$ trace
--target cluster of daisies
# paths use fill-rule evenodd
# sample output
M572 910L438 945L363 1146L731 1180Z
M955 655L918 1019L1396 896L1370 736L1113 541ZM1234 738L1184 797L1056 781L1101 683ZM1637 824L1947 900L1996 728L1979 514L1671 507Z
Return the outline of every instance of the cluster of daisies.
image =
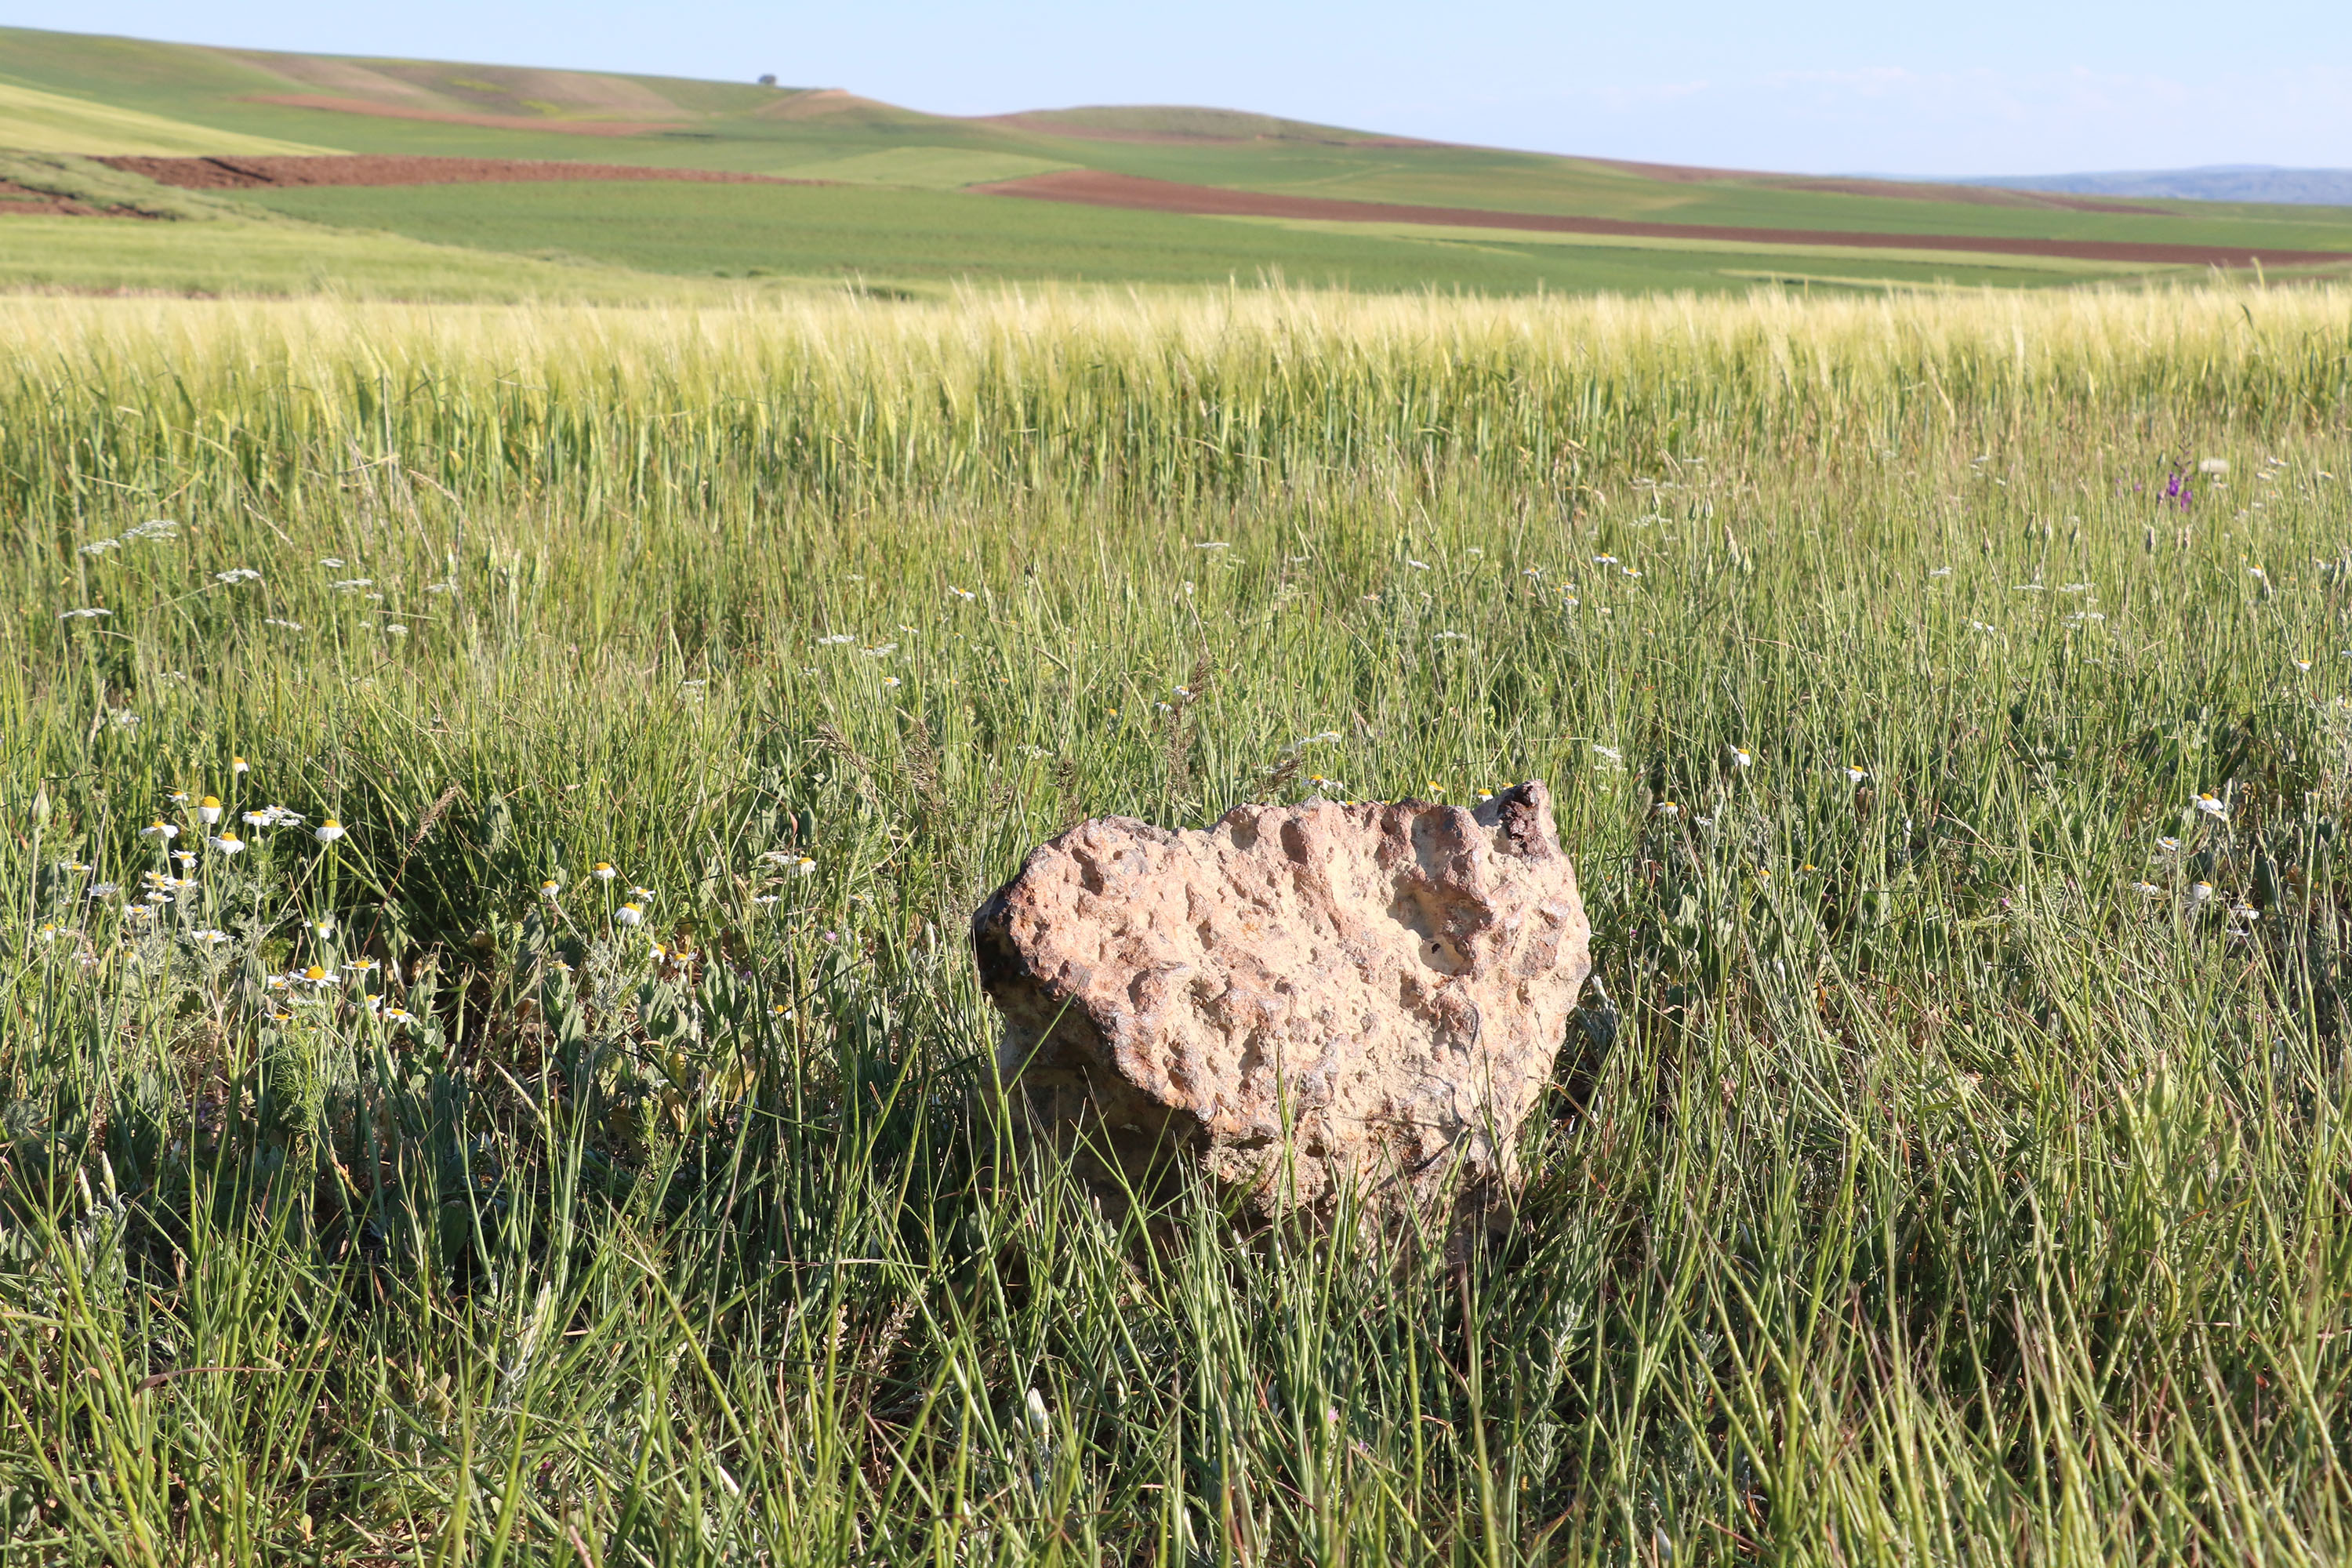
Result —
M231 821L256 834L288 829L301 830L324 849L347 837L345 828L331 816L312 824L305 815L274 803L238 812L215 795L173 790L164 796L164 808L138 834L158 849L161 864L140 874L122 913L133 931L156 931L166 908L181 901L191 910L198 906L186 897L203 887L200 868L205 857L181 841L201 842L217 860L236 857L248 847ZM413 1022L412 1015L365 982L382 967L375 959L338 957L335 918L328 913L306 921L304 930L312 961L262 978L268 1016L280 1022L295 1019L299 1005L331 1004L348 995L370 1016L393 1025ZM46 947L71 938L86 968L98 960L84 933L50 921L37 929L36 940ZM202 952L226 948L236 939L215 926L181 925L174 934ZM122 883L89 880L79 890L84 902L105 903L127 892ZM96 867L70 859L58 868L69 877L93 877ZM241 783L252 771L245 758L234 757L230 765L234 781Z
M137 831L162 852L163 866L141 873L139 897L126 910L134 917L151 914L199 884L192 873L201 858L194 849L176 847L184 833L221 858L236 857L247 847L247 841L226 822L230 811L217 796L176 790L165 795L167 809ZM270 805L238 814L247 829L261 830L302 826L306 816L281 805ZM88 883L82 889L85 900L108 901L125 890L121 883L101 880ZM320 845L331 845L344 837L344 828L331 816L310 829L310 836ZM96 873L93 865L69 859L58 868L68 876L88 877ZM187 933L200 946L215 946L226 940L223 934L207 929ZM250 771L245 758L232 759L232 773L241 778ZM57 927L45 925L39 933L44 941L54 941Z
M627 890L626 900L612 910L612 918L616 926L635 927L644 922L649 905L656 896L654 889L634 884ZM560 877L551 877L541 884L540 895L551 904L560 901L566 889ZM610 862L597 861L589 874L593 881L608 885L617 880L620 874Z
M291 1022L300 1016L297 1009L331 1007L336 1001L355 992L358 1003L369 1016L387 1025L412 1025L417 1021L415 1015L393 1002L385 989L370 989L369 982L380 973L385 981L397 981L398 975L371 958L354 957L336 963L330 952L322 952L320 961L268 976L263 986L272 998L268 1016L274 1022ZM324 948L331 942L335 929L331 917L312 922L311 931Z
M191 805L202 842L218 854L234 857L248 846L233 829L223 825L227 809L218 796L207 794L197 800L187 791L173 791L164 798L174 812L185 814ZM275 804L238 814L247 827L264 830L304 825L305 816ZM182 836L183 824L165 813L159 813L149 825L138 830L142 837L167 847ZM339 821L329 816L311 829L311 835L320 845L331 845L346 835ZM232 759L232 773L240 778L249 773L249 763L240 755ZM168 850L172 858L185 864L195 859L191 850Z
M192 914L203 902L185 896L202 889L205 855L182 844L202 844L216 860L236 857L248 847L233 822L255 835L289 830L304 832L324 850L347 837L345 828L332 816L312 823L304 814L275 803L240 811L214 794L172 791L140 837L156 847L161 864L140 874L122 912L137 930L159 931L158 915L178 901ZM298 951L308 956L262 978L268 1016L280 1022L299 1019L310 1010L347 1000L387 1025L415 1022L376 981L397 983L398 975L377 959L340 953L335 919L327 913L306 921ZM619 931L646 926L657 893L641 883L621 888L622 872L610 861L597 861L588 872L589 882L610 889L604 901L611 927ZM816 859L795 849L777 848L756 857L761 876L751 902L762 910L779 903L787 880L814 874ZM85 931L53 920L36 928L34 940L42 948L68 942L81 951L85 968L97 961ZM226 948L236 940L226 931L184 920L173 933L201 952ZM79 885L79 901L99 904L126 893L121 882L85 880ZM560 874L543 880L538 891L546 904L561 909L569 890ZM68 859L58 869L86 880L98 873L89 863ZM230 765L236 782L241 784L252 770L239 756ZM650 950L656 963L673 957L658 940Z

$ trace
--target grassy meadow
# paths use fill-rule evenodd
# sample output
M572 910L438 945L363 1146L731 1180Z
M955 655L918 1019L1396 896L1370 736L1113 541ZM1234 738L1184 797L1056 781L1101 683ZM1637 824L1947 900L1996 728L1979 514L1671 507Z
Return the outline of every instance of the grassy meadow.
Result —
M2352 1062L2346 1058L2352 787L2352 291L2220 288L1895 296L1466 300L1251 290L619 308L0 299L0 1555L41 1563L1825 1563L2338 1562L2352 1546ZM1109 1224L1045 1156L1009 1156L965 922L1033 844L1089 814L1198 827L1244 800L1475 795L1546 778L1592 911L1597 977L1526 1154L1531 1177L1507 1230L1460 1257L1371 1237L1242 1237L1204 1192L1181 1198L1155 1240Z

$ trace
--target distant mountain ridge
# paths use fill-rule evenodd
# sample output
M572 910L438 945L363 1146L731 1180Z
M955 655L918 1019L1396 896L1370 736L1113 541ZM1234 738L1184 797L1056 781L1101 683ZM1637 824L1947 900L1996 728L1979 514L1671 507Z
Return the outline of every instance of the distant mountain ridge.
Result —
M2103 172L2037 176L1985 177L1951 183L1994 188L2109 196L2222 202L2352 206L2352 169L2305 169L2253 164L2228 164L2174 170Z

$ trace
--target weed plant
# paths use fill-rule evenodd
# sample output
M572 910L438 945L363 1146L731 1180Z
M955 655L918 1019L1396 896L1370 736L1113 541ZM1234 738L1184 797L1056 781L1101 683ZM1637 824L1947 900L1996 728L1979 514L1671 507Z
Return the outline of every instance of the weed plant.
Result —
M2350 295L2221 289L1848 302L1012 297L684 312L37 301L0 303L0 745L6 965L0 993L0 1539L12 1560L52 1562L1906 1563L2337 1561L2350 1545L2352 1191L2344 979L2352 879L2338 854L2352 777ZM1199 827L1238 801L1328 795L1469 799L1525 776L1548 779L1593 914L1598 976L1528 1143L1531 1179L1507 1231L1459 1258L1364 1238L1244 1240L1205 1192L1177 1204L1158 1243L1106 1222L1061 1168L1000 1155L991 1020L971 973L968 912L1041 838L1089 814Z

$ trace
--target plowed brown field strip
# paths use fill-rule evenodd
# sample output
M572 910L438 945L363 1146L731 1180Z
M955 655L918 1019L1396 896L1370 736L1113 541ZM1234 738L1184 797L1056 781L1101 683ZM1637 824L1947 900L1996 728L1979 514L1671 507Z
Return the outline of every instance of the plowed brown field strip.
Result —
M1452 226L1632 237L1727 241L1745 244L1964 252L2061 258L2143 265L2294 267L2352 262L2352 252L2261 249L2154 242L2049 239L2029 237L1750 228L1388 204L1233 190L1087 170L1049 173L972 188L986 194L1066 203L1201 215Z

